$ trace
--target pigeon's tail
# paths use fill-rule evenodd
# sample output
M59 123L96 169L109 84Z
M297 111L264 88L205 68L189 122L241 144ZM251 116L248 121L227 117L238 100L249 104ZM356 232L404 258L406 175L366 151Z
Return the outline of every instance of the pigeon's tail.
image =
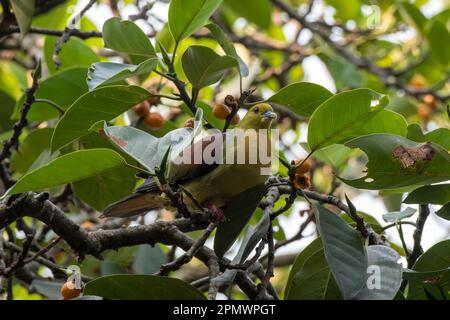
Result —
M102 217L130 217L147 213L151 210L161 209L168 205L168 201L158 193L148 192L150 193L134 193L116 202L109 205L103 212Z

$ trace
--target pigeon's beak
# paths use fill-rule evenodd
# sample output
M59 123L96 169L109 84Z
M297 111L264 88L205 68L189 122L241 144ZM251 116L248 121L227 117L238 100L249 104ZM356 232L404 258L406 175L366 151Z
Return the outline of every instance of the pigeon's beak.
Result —
M267 119L271 119L273 120L277 118L277 117L276 113L273 112L268 110L263 113L262 114L263 118Z

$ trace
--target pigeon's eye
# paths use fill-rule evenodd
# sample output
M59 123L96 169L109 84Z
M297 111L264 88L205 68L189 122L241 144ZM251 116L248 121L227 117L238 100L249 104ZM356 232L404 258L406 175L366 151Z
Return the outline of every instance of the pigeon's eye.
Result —
M259 108L257 107L256 106L253 110L254 113L258 113L259 112Z

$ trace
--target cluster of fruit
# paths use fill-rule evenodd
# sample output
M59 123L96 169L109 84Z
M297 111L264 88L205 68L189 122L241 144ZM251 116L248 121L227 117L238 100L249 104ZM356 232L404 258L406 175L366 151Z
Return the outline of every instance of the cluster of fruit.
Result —
M142 119L144 123L152 129L156 130L161 129L164 125L164 119L162 115L158 112L150 112L151 106L155 106L159 104L159 97L153 96L133 107L133 111Z
M155 106L159 104L160 101L158 97L153 96L148 99L133 107L133 110L138 117L149 127L154 130L161 129L164 125L164 119L162 115L158 112L150 112L151 106ZM225 104L217 103L213 109L213 114L216 118L221 119L227 119L230 115L232 111L230 107L226 106ZM189 118L184 123L183 127L192 128L194 124L194 118ZM240 122L240 116L236 113L231 120L229 124L236 125Z

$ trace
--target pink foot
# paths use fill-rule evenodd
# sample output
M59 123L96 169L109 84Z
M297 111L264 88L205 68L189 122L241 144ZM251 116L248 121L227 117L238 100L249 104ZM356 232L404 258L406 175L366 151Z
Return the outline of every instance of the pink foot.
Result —
M222 222L226 220L226 219L225 215L222 209L213 204L209 204L211 205L207 205L207 209L212 213L212 221L215 222Z

